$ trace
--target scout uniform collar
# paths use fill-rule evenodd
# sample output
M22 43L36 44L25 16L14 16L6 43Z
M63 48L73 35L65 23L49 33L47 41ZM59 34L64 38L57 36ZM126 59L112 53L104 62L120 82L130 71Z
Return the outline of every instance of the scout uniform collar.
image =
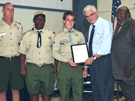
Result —
M0 22L3 26L4 24L9 25L4 21L4 17L2 17ZM13 21L11 25L11 26L15 23L14 18Z
M69 30L65 28L63 28L63 32L68 32ZM75 32L75 30L76 29L72 28L72 32Z

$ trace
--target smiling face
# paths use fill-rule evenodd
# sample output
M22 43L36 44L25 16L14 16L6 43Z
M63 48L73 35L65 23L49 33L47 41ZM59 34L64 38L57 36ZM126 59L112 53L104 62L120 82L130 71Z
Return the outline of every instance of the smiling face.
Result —
M120 25L122 25L126 22L127 22L130 17L131 17L130 13L126 7L120 7L117 12L117 20Z
M75 22L75 17L72 15L67 15L65 19L64 21L63 19L64 25L65 23L65 28L69 30L72 30L73 27Z
M4 19L6 19L13 20L14 12L14 6L10 3L6 3L8 4L5 4L4 8L2 10L3 16L4 14Z
M39 15L33 19L33 22L35 23L35 27L38 31L39 30L44 28L45 20L44 16L43 15Z
M91 24L95 23L98 18L98 12L96 12L98 11L94 12L91 7L88 11L89 12L85 12L84 14L88 22L92 23Z

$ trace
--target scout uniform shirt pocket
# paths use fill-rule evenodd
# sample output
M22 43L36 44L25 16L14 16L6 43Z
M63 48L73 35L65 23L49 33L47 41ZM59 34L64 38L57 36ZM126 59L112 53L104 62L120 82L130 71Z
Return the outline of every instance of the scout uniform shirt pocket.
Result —
M0 33L0 41L3 39L6 34L7 33L1 32Z
M80 38L78 34L73 34L72 36L73 40L73 44L80 44Z
M65 52L69 50L70 46L69 40L65 39L60 41L60 45L61 49L60 52Z
M42 38L44 39L43 41L44 43L43 42L44 46L44 47L48 55L52 56L52 40L51 36L46 37ZM46 38L47 38L47 39L46 40Z

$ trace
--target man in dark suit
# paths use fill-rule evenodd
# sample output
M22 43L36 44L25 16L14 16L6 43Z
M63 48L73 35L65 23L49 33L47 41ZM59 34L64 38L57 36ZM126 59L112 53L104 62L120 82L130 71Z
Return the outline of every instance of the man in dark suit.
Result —
M112 47L111 52L112 52L111 56L112 60L112 70L114 78L117 80L120 85L124 95L125 95L126 100L124 101L135 101L135 67L135 20L132 19L130 12L128 8L124 6L121 6L117 11L117 16L118 26L119 26L116 32L113 37Z

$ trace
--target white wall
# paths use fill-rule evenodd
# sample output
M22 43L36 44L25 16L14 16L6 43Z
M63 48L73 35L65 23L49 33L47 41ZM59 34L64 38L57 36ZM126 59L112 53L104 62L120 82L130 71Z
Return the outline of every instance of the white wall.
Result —
M17 21L21 23L23 27L24 31L24 32L31 29L33 26L33 19L34 13L38 10L26 9L15 8L15 12L14 17L15 21ZM46 11L44 11L46 14L46 24L45 24L47 28L54 30L56 33L60 31L62 29L63 25L62 19L63 13L63 12ZM0 17L1 19L3 15L2 16L2 12L0 12ZM2 7L0 7L0 11L2 10Z
M111 22L111 17L112 3L113 0L97 0L97 8L100 16L107 20ZM129 8L133 19L135 19L135 7L133 7L133 2L135 2L135 0L121 0L121 4L122 2L121 6L127 6Z

